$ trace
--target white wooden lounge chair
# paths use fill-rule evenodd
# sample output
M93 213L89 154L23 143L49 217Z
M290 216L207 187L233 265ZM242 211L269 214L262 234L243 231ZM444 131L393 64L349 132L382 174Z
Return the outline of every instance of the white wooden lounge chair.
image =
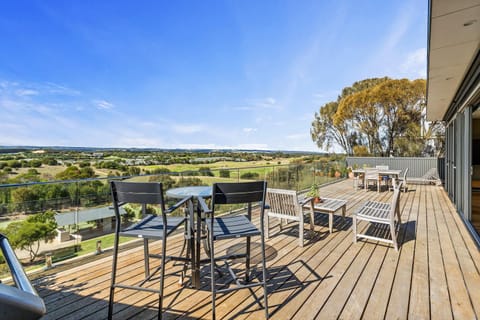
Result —
M284 219L288 221L297 221L299 225L299 246L303 248L304 240L304 218L303 203L300 203L298 199L297 192L293 190L275 189L268 188L267 190L266 201L268 205L268 209L266 213L267 220L266 227L266 237L268 240L270 233L270 217L280 218L280 230L282 230ZM310 227L313 231L313 210L310 211Z
M391 203L378 202L374 201L368 201L360 208L355 212L353 214L353 225L352 225L354 240L355 244L358 238L363 238L382 241L393 244L396 251L398 251L397 234L397 226L399 227L401 223L400 210L399 211L400 191L403 182L401 182L395 187L395 181L393 181L394 188L394 192ZM365 234L361 234L357 232L357 220L363 220L371 222L389 225L392 240ZM395 221L395 216L397 217L397 221Z

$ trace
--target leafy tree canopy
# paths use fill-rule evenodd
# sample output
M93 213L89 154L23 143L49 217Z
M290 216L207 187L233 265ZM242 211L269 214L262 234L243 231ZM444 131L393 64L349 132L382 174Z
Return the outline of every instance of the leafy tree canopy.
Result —
M28 251L30 256L30 261L33 262L38 254L41 240L48 241L52 239L56 236L56 229L57 225L54 218L54 211L45 211L47 212L37 214L30 216L25 220L10 223L2 232L6 235L13 248L17 248Z
M426 85L425 80L391 79L386 77L369 79L356 82L350 87L345 87L336 101L327 103L321 107L312 124L311 132L312 140L321 148L329 148L334 144L340 146L348 155L403 156L418 156L428 154L437 153L443 145L441 139L437 139L432 142L433 137L437 138L443 131L442 123L427 123L425 119L425 107Z
M63 171L57 174L56 178L60 180L73 180L78 179L91 178L95 176L94 170L90 167L84 167L80 169L77 167L72 165L68 167Z

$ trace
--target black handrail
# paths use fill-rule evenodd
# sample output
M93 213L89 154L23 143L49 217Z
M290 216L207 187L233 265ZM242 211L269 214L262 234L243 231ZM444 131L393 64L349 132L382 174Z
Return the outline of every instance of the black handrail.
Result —
M1 315L12 319L16 318L21 319L37 319L46 314L46 308L44 303L30 282L7 239L3 234L0 234L0 248L3 254L5 260L10 270L12 278L16 286L16 287L8 286L0 283L0 305Z

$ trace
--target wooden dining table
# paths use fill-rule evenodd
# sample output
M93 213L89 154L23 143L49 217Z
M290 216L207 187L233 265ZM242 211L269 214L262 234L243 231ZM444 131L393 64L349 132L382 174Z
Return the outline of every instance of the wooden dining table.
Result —
M353 174L356 176L361 176L363 180L363 186L365 183L365 173L367 169L377 170L379 177L379 178L385 176L386 176L398 179L402 171L403 170L391 169L387 169L367 168L364 168L360 169L356 169L352 170Z

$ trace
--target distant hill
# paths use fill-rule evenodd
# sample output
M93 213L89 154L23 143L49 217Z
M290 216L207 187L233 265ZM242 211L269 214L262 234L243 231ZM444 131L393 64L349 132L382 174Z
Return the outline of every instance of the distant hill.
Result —
M12 153L39 150L69 151L86 152L110 151L147 152L190 152L197 153L220 152L236 152L243 153L247 152L256 153L274 153L279 152L287 154L316 154L314 155L326 154L321 152L305 151L275 150L266 150L244 149L182 149L178 148L176 149L154 148L119 148L97 147L79 147L57 146L0 146L0 153Z

